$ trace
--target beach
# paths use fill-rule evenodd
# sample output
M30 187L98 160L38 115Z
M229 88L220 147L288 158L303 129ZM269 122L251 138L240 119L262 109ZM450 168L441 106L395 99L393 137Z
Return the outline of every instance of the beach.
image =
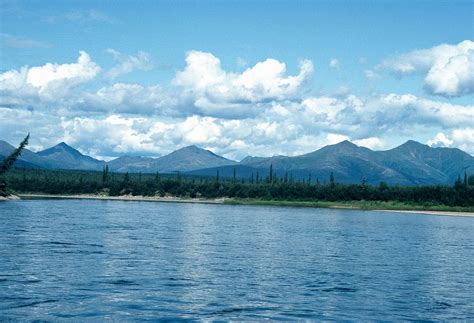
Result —
M101 200L135 201L150 202L183 203L216 204L230 204L253 205L283 206L300 207L330 208L333 209L346 209L388 212L393 212L410 214L421 214L441 216L474 217L474 212L454 211L420 210L419 209L413 210L407 209L403 210L399 209L381 209L377 208L371 209L365 209L355 205L339 204L336 202L328 204L321 204L309 205L303 202L294 202L289 205L276 205L271 201L258 201L258 204L254 201L237 201L231 198L218 198L214 199L192 198L183 198L167 196L163 197L153 196L138 196L128 195L116 196L96 195L92 194L70 195L33 194L20 194L17 196L23 199L78 199Z

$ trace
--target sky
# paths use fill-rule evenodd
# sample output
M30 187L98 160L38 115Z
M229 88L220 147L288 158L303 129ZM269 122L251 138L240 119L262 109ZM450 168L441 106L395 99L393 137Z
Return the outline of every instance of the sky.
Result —
M40 150L64 141L84 153L107 160L122 155L160 156L187 145L196 145L238 161L246 156L299 155L345 140L376 150L391 149L411 139L436 147L457 147L474 155L474 7L471 1L152 1L0 1L0 139L15 145L30 131L30 150Z

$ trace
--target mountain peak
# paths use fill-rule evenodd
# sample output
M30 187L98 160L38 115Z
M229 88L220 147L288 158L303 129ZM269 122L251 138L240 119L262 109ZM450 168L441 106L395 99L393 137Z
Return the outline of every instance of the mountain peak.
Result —
M322 148L322 149L327 150L346 151L358 150L362 147L360 147L353 143L347 140L345 140L338 143L332 145L328 145Z
M101 169L103 162L82 154L81 152L74 148L68 145L64 142L60 143L47 149L38 152L37 155L48 159L57 161L63 163L63 168L72 169L84 169L88 168L93 169Z
M423 144L417 141L411 140L409 140L407 141L398 147L393 149L401 148L410 149L424 149L431 148L431 147L425 144Z
M427 146L417 141L413 140L408 140L403 144L401 145L412 146Z
M78 150L72 147L64 142L61 142L55 146L51 147L52 148L61 148L65 150L71 151L75 151L79 152Z
M203 149L195 145L191 145L184 147L178 150L185 151L202 151L206 149Z
M343 140L345 141L342 141L334 145L335 146L341 146L354 147L358 147L358 146L348 140Z
M42 151L38 152L39 155L46 156L56 153L65 152L75 155L79 156L83 156L78 150L68 145L64 142L60 142L60 143L56 145Z

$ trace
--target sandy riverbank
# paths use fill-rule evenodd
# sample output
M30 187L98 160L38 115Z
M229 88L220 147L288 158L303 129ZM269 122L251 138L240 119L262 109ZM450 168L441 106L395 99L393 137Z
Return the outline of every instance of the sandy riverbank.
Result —
M472 212L461 212L441 211L434 211L426 210L428 211L418 210L375 210L373 211L389 212L406 213L425 214L443 216L451 216L470 217L474 217L474 213Z
M40 198L63 199L82 199L105 200L134 201L164 202L185 203L217 204L222 204L225 202L225 198L213 199L187 198L169 197L162 197L134 196L130 195L120 196L115 196L95 195L91 194L75 195L60 195L38 194L19 194L20 198L24 199L33 198Z
M235 200L228 198L207 199L195 198L162 197L152 196L154 197L125 195L126 196L110 196L89 194L77 195L59 195L37 194L20 194L19 197L25 199L43 198L60 199L82 199L105 200L134 201L157 202L184 203L217 204L223 204L227 202L230 204L235 204ZM305 204L298 205L298 202L295 202L290 205L279 205L282 206L297 206L321 208L345 209L390 212L420 214L443 216L451 216L474 217L474 212L452 211L417 210L377 209L367 209L356 206L332 204L324 205L315 205L313 206ZM236 204L243 205L266 205L264 200L259 203L252 203L252 201L248 201L244 202L240 201ZM267 206L280 206L278 205L272 205L271 200Z

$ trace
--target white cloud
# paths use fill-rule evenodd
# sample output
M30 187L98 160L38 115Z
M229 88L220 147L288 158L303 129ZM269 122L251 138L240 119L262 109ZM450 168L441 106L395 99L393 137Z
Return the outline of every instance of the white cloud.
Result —
M110 48L105 51L113 55L114 59L119 63L107 72L107 77L114 79L120 75L129 73L136 69L140 70L145 71L151 70L153 66L152 59L150 54L142 51L140 51L135 55L125 55L113 49Z
M276 154L294 155L309 152L328 144L350 139L358 145L378 150L390 146L391 137L417 139L420 132L431 134L443 133L432 140L432 144L452 142L451 146L474 151L472 136L473 105L462 105L425 99L411 94L386 94L360 97L344 92L344 96L318 96L305 94L304 85L311 75L313 68L310 61L303 61L296 76L287 76L285 64L272 59L265 60L239 73L227 72L222 69L218 58L209 53L189 52L186 67L177 73L172 86L115 83L97 88L97 76L101 68L82 51L78 61L70 64L47 64L35 67L25 67L0 74L0 138L17 142L23 132L32 131L33 138L42 138L40 142L31 141L37 146L46 146L65 141L97 156L113 156L126 153L153 155L163 154L190 144L199 145L238 160L248 154L270 156Z
M456 129L452 131L452 133L451 137L457 147L461 149L471 153L472 154L474 154L474 128L463 128L461 129Z
M332 68L339 70L340 68L340 63L338 59L334 58L332 58L329 63L329 66Z
M84 93L79 101L71 102L72 106L83 111L101 111L105 113L126 113L138 115L150 115L157 114L161 115L174 114L178 113L175 109L178 104L168 93L164 92L159 85L149 86L143 86L138 84L122 83L115 83L113 85L101 88L95 92L90 92Z
M27 73L26 82L29 84L42 90L46 88L55 82L67 81L67 85L69 86L88 81L94 78L100 70L99 66L91 60L89 55L85 51L80 51L80 55L76 63L68 64L56 64L48 63L43 66L30 68Z
M384 61L379 68L386 69L393 72L399 76L403 76L418 73L424 74L425 88L429 93L433 94L449 96L457 96L468 95L474 93L474 41L466 40L456 45L443 44L431 48L412 51Z
M0 91L4 96L7 92L11 95L19 97L23 95L27 96L38 95L47 98L52 99L65 94L70 88L82 83L92 80L100 72L100 68L96 63L91 60L89 55L85 52L81 51L76 63L66 64L46 63L45 65L32 67L25 66L19 70L11 70L0 74Z
M299 96L303 85L309 80L313 72L313 63L308 60L301 61L299 74L295 76L285 76L286 70L286 64L273 59L268 59L253 66L240 73L227 72L223 70L219 59L210 53L195 51L190 51L186 58L186 66L183 70L178 72L173 80L173 84L182 88L183 93L194 103L196 107L208 113L227 108L233 104L241 105L247 103L253 105L271 100L288 100Z
M344 135L338 134L329 133L328 135L327 133L327 138L328 144L332 145L335 144L339 143L343 141L350 140L350 138L349 137Z
M433 139L427 141L427 144L432 147L455 147L463 150L471 154L474 154L474 128L467 127L465 128L454 129L450 134L446 134L441 132L437 133Z
M432 147L448 147L452 145L454 141L448 138L445 134L440 132L441 133L437 133L435 137L432 139L427 141L427 145L431 146Z
M380 150L385 149L386 145L385 141L380 138L374 137L368 137L370 138L366 138L353 141L356 145L365 147L374 150Z

